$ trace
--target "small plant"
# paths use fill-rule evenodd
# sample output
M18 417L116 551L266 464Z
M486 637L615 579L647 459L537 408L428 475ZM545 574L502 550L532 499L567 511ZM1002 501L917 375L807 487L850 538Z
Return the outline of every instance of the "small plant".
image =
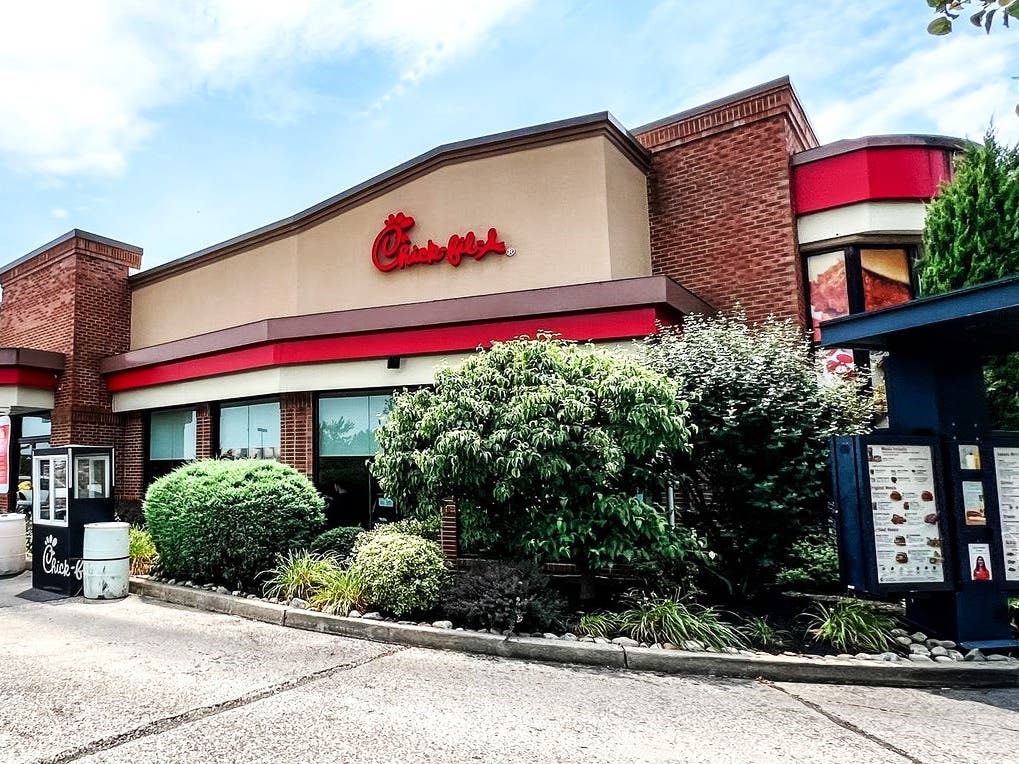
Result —
M740 628L721 619L722 613L717 608L685 603L677 599L651 594L631 595L632 606L619 615L619 629L636 640L649 643L662 643L667 642L680 646L687 641L696 641L707 647L719 648L730 647L747 647L747 640Z
M818 542L802 540L794 544L791 551L793 559L790 565L779 572L776 578L777 583L784 585L805 586L816 589L829 589L839 583L839 560L837 547L832 539L823 539Z
M155 563L158 557L155 545L150 535L146 530L134 527L129 527L129 562L131 573L135 575L145 575Z
M317 590L323 587L330 577L341 571L337 561L334 557L311 552L299 551L291 551L279 556L275 568L265 573L268 579L264 589L266 597L275 597L282 601L288 601L294 598L310 600Z
M438 544L419 537L391 531L382 533L374 532L361 536L355 546L351 569L365 581L369 602L398 616L412 612L429 610L437 604L447 581L446 561Z
M581 615L575 627L576 631L579 635L584 636L609 639L617 630L619 616L612 613L588 613Z
M561 599L549 586L548 580L531 562L517 562L486 561L477 563L469 570L457 575L443 600L443 610L452 619L469 627L518 630L525 626L537 630L549 629L560 620L563 606Z
M314 608L330 614L346 615L353 609L363 610L368 606L367 585L363 578L356 570L346 569L337 569L326 574L310 597L309 604Z
M348 558L358 537L364 533L364 529L358 526L342 526L325 531L316 537L310 545L310 551L323 555L330 554L334 556L339 560L344 560Z
M775 628L766 617L751 616L746 619L743 625L743 631L751 643L762 648L780 647L785 645L790 636L787 631Z
M895 619L881 612L872 603L855 599L844 599L829 607L822 603L817 603L814 608L814 612L807 614L810 625L807 632L816 642L825 643L844 653L857 649L878 653L886 650L892 642L891 630L897 625Z

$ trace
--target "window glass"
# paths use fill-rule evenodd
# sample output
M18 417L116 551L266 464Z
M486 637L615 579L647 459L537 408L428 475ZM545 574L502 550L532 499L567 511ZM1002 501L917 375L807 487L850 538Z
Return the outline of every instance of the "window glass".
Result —
M319 402L319 456L371 456L378 450L373 431L381 425L389 409L392 397L388 395L366 396L322 397Z
M67 508L68 492L67 457L52 457L52 506L53 520L67 523Z
M27 415L22 417L22 431L21 436L25 438L34 437L48 437L51 433L51 421L49 415L44 415L34 416Z
M219 455L224 458L262 458L275 459L279 457L280 445L280 405L278 401L222 407L220 413Z
M860 249L864 299L864 310L869 311L896 305L909 301L912 295L909 268L909 261L907 251L898 247L891 249Z
M149 458L153 460L193 460L196 455L196 413L194 409L181 409L170 411L152 412L150 422L150 449Z
M43 459L38 462L36 466L38 472L37 479L37 505L38 511L35 518L36 521L47 521L51 520L50 503L51 463L49 459Z
M845 253L841 251L813 255L807 258L807 270L812 330L815 342L821 340L819 324L824 321L849 314L849 304L846 273Z
M109 484L108 480L109 464L108 457L101 455L75 457L75 477L74 490L76 499L109 498Z

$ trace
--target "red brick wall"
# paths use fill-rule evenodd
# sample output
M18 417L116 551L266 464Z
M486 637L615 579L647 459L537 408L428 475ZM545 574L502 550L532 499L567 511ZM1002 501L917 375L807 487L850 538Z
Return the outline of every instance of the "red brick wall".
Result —
M788 83L779 85L654 127L636 136L652 153L652 169L649 180L649 200L652 272L668 275L719 309L728 310L739 302L753 321L772 314L804 321L804 305L791 190L791 154L817 143Z
M290 465L311 479L313 474L313 397L311 393L302 392L300 393L286 393L281 396L281 462Z
M210 404L204 403L196 406L196 459L203 459L213 458L214 452L212 417L212 408Z
M144 414L140 412L132 412L122 416L123 425L117 442L115 459L117 494L122 500L139 501L143 498L146 487L145 480L145 433Z

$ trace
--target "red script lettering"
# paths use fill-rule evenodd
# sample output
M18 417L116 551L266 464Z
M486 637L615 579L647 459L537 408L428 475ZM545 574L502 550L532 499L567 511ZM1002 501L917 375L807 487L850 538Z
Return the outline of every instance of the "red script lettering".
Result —
M456 268L467 257L477 261L489 254L512 254L514 250L508 250L504 242L500 240L496 228L489 228L486 239L481 239L471 230L464 235L452 234L445 245L440 245L430 240L423 246L413 245L407 232L414 226L415 220L401 212L389 215L383 228L375 238L372 248L372 260L375 267L384 272L407 268L418 264L431 265L444 260Z

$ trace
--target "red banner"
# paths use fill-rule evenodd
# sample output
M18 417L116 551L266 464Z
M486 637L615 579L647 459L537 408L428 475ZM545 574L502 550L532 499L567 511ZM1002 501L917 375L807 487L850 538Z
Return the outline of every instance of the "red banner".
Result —
M9 416L0 416L0 494L7 494L9 490L9 453L11 421Z
M488 254L514 255L515 251L506 247L495 228L490 228L485 239L480 238L472 230L463 235L452 234L445 245L440 245L430 240L423 246L413 245L407 232L414 226L414 218L399 212L388 216L383 228L375 238L372 249L372 260L375 267L384 272L407 268L417 264L430 265L445 261L457 268L465 257L480 260Z

